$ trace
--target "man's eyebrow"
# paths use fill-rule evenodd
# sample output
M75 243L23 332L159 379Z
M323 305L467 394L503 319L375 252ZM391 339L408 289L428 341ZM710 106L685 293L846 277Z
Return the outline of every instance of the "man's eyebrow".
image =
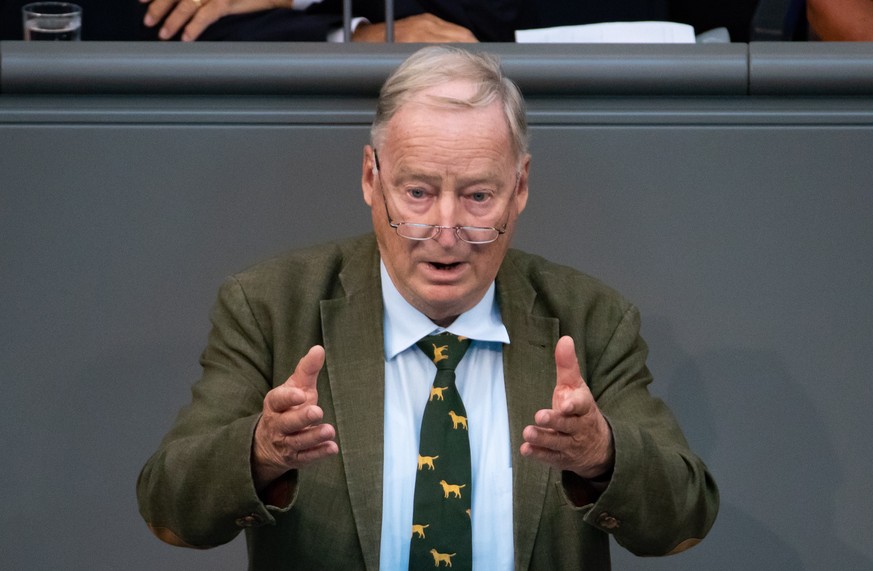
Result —
M426 182L435 186L439 186L439 183L444 179L441 175L434 173L428 173L407 168L401 166L396 169L394 178L398 181L412 180L420 180Z
M467 188L473 186L481 185L498 188L502 185L502 174L496 171L468 176L462 175L458 176L456 180L456 186L460 188ZM434 186L440 186L444 178L441 174L418 172L400 167L396 172L395 181L402 182L412 179L416 180L420 180Z

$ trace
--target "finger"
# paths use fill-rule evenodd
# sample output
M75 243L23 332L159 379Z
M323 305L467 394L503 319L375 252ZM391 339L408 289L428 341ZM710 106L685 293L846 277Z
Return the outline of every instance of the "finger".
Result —
M291 462L303 451L320 446L335 439L335 431L332 425L326 424L320 424L318 425L309 427L291 434L286 435L283 439L281 450L282 454Z
M335 455L338 453L338 444L334 441L329 441L305 450L298 451L296 458L296 463L299 467L327 457Z
M271 420L272 429L285 436L290 435L305 429L309 427L318 425L323 420L323 412L321 408L316 405L308 405L300 407L292 408L279 414Z
M575 434L584 430L585 414L591 408L583 404L578 404L571 414L564 414L552 409L545 409L537 412L534 419L538 427L566 434Z
M588 388L584 383L579 388L571 389L564 385L557 385L553 393L552 409L544 409L553 412L555 417L551 422L559 422L561 417L568 419L577 418L590 414L597 406L595 401ZM537 415L544 414L541 410Z
M522 432L523 441L533 446L543 446L544 439L542 433L546 430L532 425L527 425Z
M263 438L256 429L255 444L253 450L256 478L263 484L272 480L288 470L298 468L315 460L338 453L338 445L335 441L335 429L330 425L322 424L279 439L271 443L265 443Z
M148 27L153 27L163 20L164 18L176 4L178 0L152 0L150 3L144 18L144 24Z
M176 35L183 26L185 26L199 9L202 4L193 0L179 0L175 7L166 18L158 34L161 39L169 39Z
M212 0L203 3L202 8L197 11L184 29L181 37L182 41L195 41L203 32L207 28L216 21L228 13L225 3L218 0Z
M264 409L278 413L282 413L307 402L308 397L305 391L286 382L286 383L268 392L264 400Z
M556 451L564 451L567 446L570 445L570 439L566 434L560 433L550 429L546 429L536 426L527 426L523 432L523 437L524 441L534 447Z
M534 459L544 463L549 464L558 468L563 469L562 462L563 458L562 454L556 451L535 446L529 443L523 443L520 448L520 452L522 456Z
M552 466L561 470L565 469L567 463L565 455L560 451L548 448L537 446L529 442L524 442L520 448L520 452L523 457L527 457Z

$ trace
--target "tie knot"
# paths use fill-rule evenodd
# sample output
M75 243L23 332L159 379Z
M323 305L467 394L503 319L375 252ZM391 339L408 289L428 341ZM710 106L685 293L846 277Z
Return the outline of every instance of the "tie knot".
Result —
M423 351L434 363L439 370L454 370L464 355L472 340L465 337L461 337L447 332L443 333L424 337L416 343L417 347Z

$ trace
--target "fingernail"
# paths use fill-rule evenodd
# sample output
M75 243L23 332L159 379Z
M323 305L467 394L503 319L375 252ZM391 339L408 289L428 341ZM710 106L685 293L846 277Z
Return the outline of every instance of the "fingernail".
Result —
M163 28L162 28L159 33L159 37L164 40L168 39L171 35L167 29Z
M144 24L148 27L152 27L155 23L154 19L151 15L147 14L144 19Z

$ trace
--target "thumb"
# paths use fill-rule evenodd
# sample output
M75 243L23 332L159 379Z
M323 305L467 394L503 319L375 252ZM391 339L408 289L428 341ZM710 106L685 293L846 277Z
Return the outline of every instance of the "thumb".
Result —
M319 345L315 345L299 361L292 376L285 383L305 390L310 389L315 389L318 375L325 361L325 352L323 347Z
M556 384L557 387L564 385L574 389L584 385L575 351L575 347L574 340L569 336L563 336L558 340L555 350L555 359L557 375Z

